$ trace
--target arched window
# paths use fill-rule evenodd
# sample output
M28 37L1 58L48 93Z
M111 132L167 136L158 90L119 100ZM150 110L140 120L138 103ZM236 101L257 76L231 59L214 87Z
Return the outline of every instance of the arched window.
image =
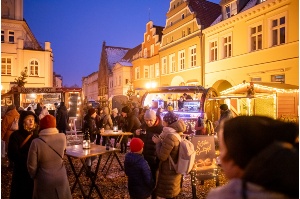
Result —
M39 64L37 60L31 60L29 66L29 76L38 76L39 74Z

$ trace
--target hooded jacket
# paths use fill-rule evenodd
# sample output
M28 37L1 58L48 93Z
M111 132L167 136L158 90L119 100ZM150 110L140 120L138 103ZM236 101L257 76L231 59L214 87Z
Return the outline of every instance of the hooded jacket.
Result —
M12 124L15 119L19 119L20 115L16 109L14 108L6 113L2 119L1 124L1 139L5 141L6 145L8 145L9 138L13 131L11 130L10 129Z
M129 193L131 198L141 199L145 199L149 197L151 194L154 188L154 183L151 172L150 168L147 162L141 154L131 152L126 154L124 164L125 173L128 177L128 187Z

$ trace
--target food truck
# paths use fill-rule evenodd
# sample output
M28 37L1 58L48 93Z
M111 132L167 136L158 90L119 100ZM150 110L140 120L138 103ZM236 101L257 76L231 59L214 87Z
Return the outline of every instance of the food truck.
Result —
M173 107L173 111L179 116L179 118L183 119L187 125L192 127L193 129L198 117L204 112L207 112L208 118L211 119L214 114L210 109L211 104L207 104L207 98L212 97L216 97L217 93L215 89L211 88L206 89L201 86L167 86L165 87L158 87L154 89L148 90L146 91L141 100L141 103L143 107L147 106L156 112L159 107L163 109L161 116L163 117L166 112L167 114L167 107L169 106ZM181 110L178 106L178 99L185 93L193 98L192 99L184 101ZM205 111L208 107L209 112Z
M50 114L54 115L55 108L54 103L60 104L60 102L64 102L68 110L69 115L70 127L74 127L79 129L81 128L82 110L82 104L81 100L82 90L81 88L65 88L43 87L39 88L19 87L12 87L9 92L1 96L1 109L3 110L10 105L15 104L17 108L21 106L26 110L30 105L34 110L39 102L42 106L46 106Z

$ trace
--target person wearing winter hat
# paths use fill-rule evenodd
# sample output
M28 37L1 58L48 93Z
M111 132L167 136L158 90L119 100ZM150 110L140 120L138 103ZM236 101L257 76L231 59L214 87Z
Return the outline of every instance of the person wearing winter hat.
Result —
M219 108L220 108L220 116L219 120L214 123L216 127L215 126L215 131L217 134L218 136L218 132L220 131L220 126L221 122L229 119L233 118L233 116L231 110L229 109L227 104L221 104Z
M122 112L121 114L124 120L124 122L121 128L122 128L123 132L130 132L134 134L135 134L136 130L140 128L141 124L139 120L136 116L131 110L128 106L126 106L122 108ZM121 142L121 153L126 153L127 150L128 136L123 136L123 138Z
M144 158L142 154L144 143L141 139L137 138L133 138L130 143L130 148L131 152L125 155L124 166L125 173L128 177L128 189L130 196L130 198L135 198L144 199L148 198L151 194L154 188L155 184L155 182L152 177L151 171L149 167L148 163Z
M179 134L183 133L186 129L186 125L184 124L183 120L178 120L178 117L172 112L167 112L163 119L163 127L164 125L163 132L158 136L153 136L152 139L153 142L156 143L156 153L159 160L160 160L158 178L157 176L156 192L157 196L164 198L173 198L177 197L180 192L181 179L182 175L177 173L174 168L170 168L169 157L171 156L173 160L177 162L179 149L179 141L175 134ZM166 188L166 183L168 185Z
M34 181L34 185L33 198L42 198L46 196L49 198L56 198L58 194L62 198L70 199L72 198L68 179L66 170L64 164L63 158L66 147L66 138L64 134L58 132L58 130L56 127L56 118L51 115L46 115L40 120L39 137L33 140L31 144L29 149L27 165L28 171L31 177Z
M159 159L157 158L156 151L156 144L152 141L152 137L155 135L160 135L163 129L161 118L157 116L155 111L150 109L147 109L144 115L144 122L138 130L136 130L136 133L135 137L142 139L145 144L144 147L143 154L150 167L152 175L152 177L156 182L157 170L158 172ZM156 198L156 193L154 190L151 195L152 198Z
M39 120L35 113L31 111L23 111L20 116L19 121L19 130L13 132L9 138L8 149L8 156L9 160L13 163L13 172L11 186L10 198L32 198L33 188L33 180L30 176L27 170L27 160L29 148L31 143L33 139L38 137L38 131L39 125L38 127Z

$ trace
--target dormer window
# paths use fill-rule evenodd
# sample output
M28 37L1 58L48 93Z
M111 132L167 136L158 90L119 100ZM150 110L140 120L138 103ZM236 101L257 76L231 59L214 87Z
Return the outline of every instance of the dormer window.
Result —
M234 2L230 2L232 3L226 5L225 8L225 15L226 19L231 17L237 14L237 3L235 0Z
M181 17L183 20L185 17L185 15L183 13Z

